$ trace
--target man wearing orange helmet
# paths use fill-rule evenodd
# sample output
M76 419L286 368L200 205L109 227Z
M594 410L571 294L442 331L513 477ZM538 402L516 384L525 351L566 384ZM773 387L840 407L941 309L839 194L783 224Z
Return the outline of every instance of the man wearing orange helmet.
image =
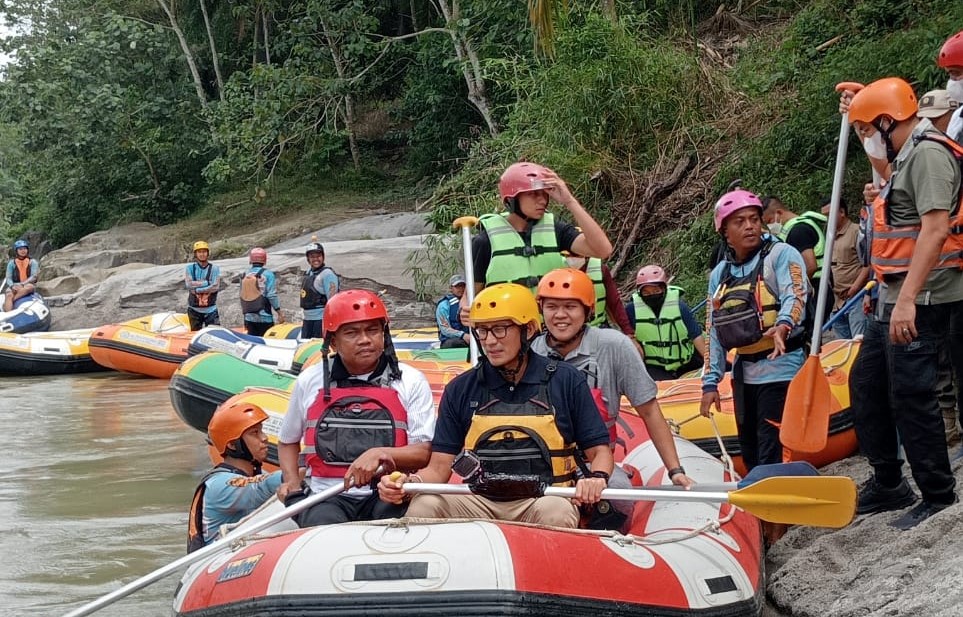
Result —
M284 323L284 316L280 308L280 303L277 290L277 282L275 274L270 270L266 269L267 255L266 250L260 247L253 247L249 253L250 267L242 279L240 292L241 308L247 334L261 336L274 325L275 321L272 312L272 308L277 314L277 323Z
M634 336L643 349L645 366L650 376L656 381L677 379L686 373L702 366L705 352L705 343L701 326L682 297L683 292L681 288L669 285L665 271L659 265L651 264L643 267L638 271L636 279L637 291L625 305L625 310L634 329Z
M952 152L953 148L926 118L918 119L915 95L910 85L899 78L886 78L871 83L854 95L849 106L849 120L864 139L881 139L893 173L888 184L873 205L870 262L881 288L876 314L867 323L864 339L849 379L855 425L860 445L875 474L860 490L856 513L864 514L904 508L917 500L904 477L899 450L901 442L924 501L892 523L897 529L909 529L955 502L955 480L951 471L944 440L943 422L937 398L938 364L945 351L948 325L951 339L956 335L950 321L963 307L963 237L958 230L963 223L959 209L960 170Z
M509 283L492 285L478 294L471 305L470 322L484 356L479 366L462 374L448 383L442 396L430 462L416 473L382 478L379 489L383 501L399 504L405 499L404 484L410 482L447 482L454 470L476 488L476 495L417 495L406 514L410 517L445 518L479 518L517 521L571 528L578 526L579 512L572 500L560 497L517 494L517 483L500 479L538 476L538 484L575 487L575 503L597 504L613 470L614 462L606 428L594 404L587 383L576 368L532 353L530 341L539 332L539 314L535 298L527 288ZM581 450L589 462L581 460Z
M509 166L499 180L499 194L506 209L505 213L483 215L479 220L481 228L472 243L475 287L479 291L487 285L510 282L528 287L533 293L541 276L554 269L566 266L560 251L566 250L579 255L606 259L612 253L612 246L604 231L571 193L566 184L553 170L534 163L520 162ZM551 200L561 204L573 217L574 225L556 219L548 209Z
M189 318L191 331L195 331L207 326L220 324L218 311L216 303L219 286L220 272L219 267L209 261L210 247L206 241L196 241L193 245L193 261L186 265L184 279L189 293L187 314Z
M240 402L221 406L215 412L208 426L208 434L212 445L224 460L206 474L196 489L189 514L188 553L193 552L216 539L222 525L235 523L259 507L275 493L281 482L281 472L261 474L261 464L267 458L268 440L262 429L263 423L269 416L262 408L249 403Z
M938 55L937 64L948 73L949 79L946 87L949 97L958 102L963 103L963 30L946 39ZM946 132L949 137L963 144L963 107L957 107L951 118Z
M390 518L403 515L405 508L381 502L369 486L379 467L409 471L420 468L428 462L435 417L431 391L425 375L410 366L398 362L391 343L388 315L384 304L376 294L363 290L344 290L328 299L323 318L324 334L324 361L305 370L297 378L279 434L278 456L285 480L277 492L281 499L300 492L299 457L302 453L310 475L310 492L318 493L341 484L347 492L314 506L296 516L296 522L302 527L351 521ZM337 353L331 360L327 356L329 347Z

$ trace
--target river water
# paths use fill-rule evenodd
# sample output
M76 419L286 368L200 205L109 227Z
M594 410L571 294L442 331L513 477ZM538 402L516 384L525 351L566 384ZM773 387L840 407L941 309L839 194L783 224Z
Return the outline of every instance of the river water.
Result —
M0 421L7 434L6 474L0 480L0 616L59 616L183 555L186 547L186 514L195 484L209 466L203 436L180 421L169 404L167 381L105 373L86 376L0 379ZM96 613L105 616L130 617L171 615L172 596L180 574L174 574Z

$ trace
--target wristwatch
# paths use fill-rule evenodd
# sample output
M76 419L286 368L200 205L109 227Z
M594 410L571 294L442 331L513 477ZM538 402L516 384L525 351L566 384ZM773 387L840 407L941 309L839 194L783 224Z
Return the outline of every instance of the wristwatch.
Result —
M610 474L603 471L591 471L588 477L597 478L602 478L608 482L610 478Z
M681 466L668 470L667 474L670 481L672 477L679 474L685 474L685 469Z

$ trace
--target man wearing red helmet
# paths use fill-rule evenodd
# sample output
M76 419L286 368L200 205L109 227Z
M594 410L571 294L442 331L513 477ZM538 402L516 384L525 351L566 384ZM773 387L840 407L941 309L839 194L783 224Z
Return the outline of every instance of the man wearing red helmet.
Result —
M371 520L403 516L404 507L381 502L369 486L379 466L410 472L427 464L430 456L435 417L431 391L427 380L421 372L398 361L391 343L388 315L384 304L376 294L362 290L344 290L328 299L323 317L324 337L324 361L303 371L297 378L279 434L278 456L284 480L277 493L281 500L300 491L299 456L303 454L310 478L310 491L317 493L342 484L346 493L317 504L297 516L295 521L302 527L358 520ZM337 353L330 360L327 355L329 347Z
M703 363L705 344L702 329L691 310L682 298L683 290L675 286L670 286L664 270L659 265L650 264L641 268L636 277L637 292L632 295L630 302L625 304L625 310L634 329L634 336L643 349L645 367L654 381L676 379L688 372L699 368Z
M274 325L275 321L272 312L272 308L277 314L277 323L284 323L284 316L280 308L280 302L278 297L276 275L270 270L266 269L267 255L266 250L260 247L254 247L249 253L250 268L242 279L240 292L241 308L244 318L244 323L247 334L261 336Z
M612 253L612 246L604 231L570 192L565 182L553 170L533 163L522 162L511 165L502 175L499 182L499 193L507 212L499 214L485 214L480 219L480 230L473 240L472 250L476 291L496 283L516 283L528 287L534 294L539 278L548 272L566 265L560 251L565 250L581 256L605 259ZM548 210L551 199L559 203L573 216L574 225L556 219Z
M917 499L903 476L900 443L924 500L891 524L901 530L909 529L955 502L955 480L949 464L937 394L939 357L946 352L947 338L954 339L961 334L951 321L963 308L963 235L959 231L963 222L959 207L960 169L953 155L954 145L925 118L917 118L916 98L911 86L899 78L887 78L872 82L853 96L848 109L850 122L864 139L881 139L892 171L889 182L873 205L870 262L881 288L876 311L867 324L864 339L849 379L857 438L875 473L861 488L856 513L865 514L905 508Z
M938 55L937 64L947 72L949 77L946 88L950 97L957 102L963 103L963 30L950 37L946 40ZM963 107L958 107L952 115L949 125L946 131L947 135L958 142L963 142Z
M260 506L273 495L281 483L281 472L261 474L261 464L267 458L268 440L262 429L263 423L269 416L262 408L249 403L238 402L220 406L213 415L208 427L208 435L213 446L224 460L206 474L196 489L189 514L188 554L217 539L220 528L224 525L237 522Z

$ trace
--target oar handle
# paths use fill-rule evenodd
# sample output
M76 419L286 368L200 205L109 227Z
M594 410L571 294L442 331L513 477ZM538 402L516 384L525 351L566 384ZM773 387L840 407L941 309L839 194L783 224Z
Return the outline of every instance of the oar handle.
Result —
M470 216L462 216L453 221L452 226L456 229L461 229L462 235L464 269L465 269L466 290L465 292L469 306L473 303L475 290L474 271L474 267L471 246L471 229L475 227L479 221L478 217ZM477 365L479 354L478 343L474 336L469 336L470 360L472 366Z

